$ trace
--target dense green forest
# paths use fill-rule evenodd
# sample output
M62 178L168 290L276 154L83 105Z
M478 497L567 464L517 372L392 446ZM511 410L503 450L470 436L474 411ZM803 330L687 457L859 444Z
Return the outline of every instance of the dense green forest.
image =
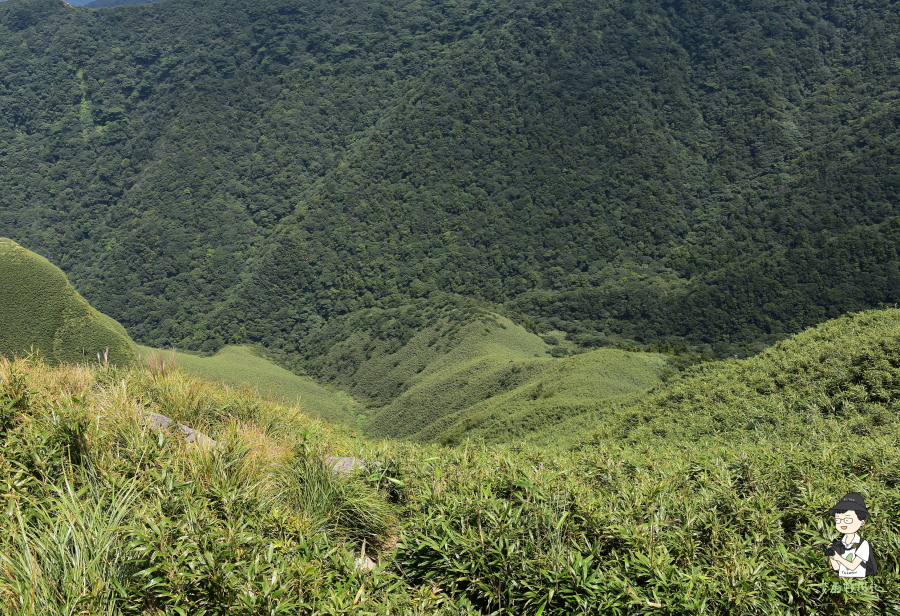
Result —
M900 298L900 136L900 12L895 2L659 2L380 0L168 1L96 11L51 0L8 0L0 8L0 232L58 264L92 305L124 324L140 343L213 351L228 343L260 343L292 365L316 361L322 327L370 309L392 310L452 293L507 313L536 332L559 331L584 348L625 343L700 350L714 355L751 353L795 331L845 312L894 303Z

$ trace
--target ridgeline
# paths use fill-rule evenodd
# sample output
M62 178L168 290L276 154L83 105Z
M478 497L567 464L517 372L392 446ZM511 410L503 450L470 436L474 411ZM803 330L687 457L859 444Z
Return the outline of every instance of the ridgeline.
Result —
M632 345L683 348L716 356L749 355L792 333L841 314L896 303L900 297L900 176L897 168L900 25L896 3L650 3L431 1L388 2L187 0L95 10L51 0L10 0L0 4L0 233L59 263L85 298L123 324L141 344L213 352L228 344L261 344L286 365L310 358L309 340L328 322L359 311L399 308L437 293L455 293L513 315L539 333L557 331L581 347Z

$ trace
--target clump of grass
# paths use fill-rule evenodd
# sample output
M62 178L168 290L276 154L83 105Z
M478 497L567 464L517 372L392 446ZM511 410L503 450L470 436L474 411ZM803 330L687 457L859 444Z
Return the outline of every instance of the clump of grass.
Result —
M387 538L395 520L395 514L383 496L366 484L359 475L342 478L319 457L296 456L290 463L277 467L273 475L273 502L301 511L322 532L334 532L351 538L358 542L367 541L370 546L377 546Z
M20 499L9 504L7 530L9 534L0 552L2 600L4 614L52 614L115 613L121 584L126 581L130 572L125 522L130 518L140 496L139 485L135 482L96 493L87 486L77 489L67 480L60 486L51 488L47 498Z
M177 367L177 357L175 349L173 348L167 351L154 349L145 356L141 353L140 358L150 373L154 375L165 376Z
M27 400L27 404L8 405L10 420L0 451L0 504L5 514L0 523L0 610L5 614L144 614L183 613L234 614L408 613L441 614L448 600L407 588L396 573L380 569L364 575L352 565L365 539L371 554L397 521L384 493L361 477L337 477L318 460L324 452L340 454L345 445L323 426L290 408L195 381L174 369L165 373L103 365L52 367L34 358L1 362L0 400ZM216 447L197 448L175 435L149 429L141 416L148 411L162 412L159 402L198 413L213 407L220 412L206 423L219 439Z

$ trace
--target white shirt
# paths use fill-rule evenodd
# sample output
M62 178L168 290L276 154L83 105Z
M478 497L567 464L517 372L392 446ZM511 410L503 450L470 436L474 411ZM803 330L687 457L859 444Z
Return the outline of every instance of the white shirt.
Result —
M845 536L842 540L847 551L842 555L844 559L854 564L859 560L868 562L870 555L870 547L868 542L862 539L858 534L854 534L848 546ZM840 577L866 577L866 568L860 563L855 569L848 570L843 563L839 563L839 570L838 572ZM859 545L854 549L849 549L852 545L858 543Z

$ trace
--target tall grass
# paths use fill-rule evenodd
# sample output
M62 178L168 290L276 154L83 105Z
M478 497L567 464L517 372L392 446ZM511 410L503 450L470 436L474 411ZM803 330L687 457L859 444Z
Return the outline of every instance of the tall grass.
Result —
M0 405L6 416L0 460L0 504L5 514L0 523L0 612L12 614L339 614L442 613L447 599L412 590L393 572L382 569L364 575L353 565L365 541L371 556L394 534L397 516L387 494L364 476L336 476L319 461L325 453L344 455L346 444L323 426L292 409L236 391L198 382L175 370L157 371L109 366L49 366L36 359L11 361L0 358ZM172 434L150 429L142 418L147 411L179 411L184 419L197 419L211 408L217 413L203 423L217 437L217 447L199 448Z
M319 458L299 456L277 469L272 492L274 502L302 511L313 523L318 532L335 531L342 535L361 541L366 540L369 545L375 545L387 538L395 522L395 514L382 495L373 491L359 476L337 481L336 472Z
M464 596L484 614L711 614L728 615L773 614L896 614L900 608L900 559L898 555L900 496L894 480L900 455L895 438L882 438L873 443L881 457L864 471L839 465L840 446L821 454L824 443L751 445L690 445L563 454L501 448L442 451L440 460L405 468L399 478L418 488L408 493L412 509L424 512L405 523L396 561L413 583L430 583L454 596ZM865 534L878 553L880 574L871 580L839 580L829 569L821 550L836 534L826 512L850 487L864 492L875 515Z
M129 575L131 566L126 544L128 534L126 523L131 517L140 495L136 481L98 494L87 486L76 490L67 480L61 487L54 486L43 499L14 499L7 507L8 524L0 556L3 613L12 615L55 614L66 615L85 614L117 614L122 587Z

